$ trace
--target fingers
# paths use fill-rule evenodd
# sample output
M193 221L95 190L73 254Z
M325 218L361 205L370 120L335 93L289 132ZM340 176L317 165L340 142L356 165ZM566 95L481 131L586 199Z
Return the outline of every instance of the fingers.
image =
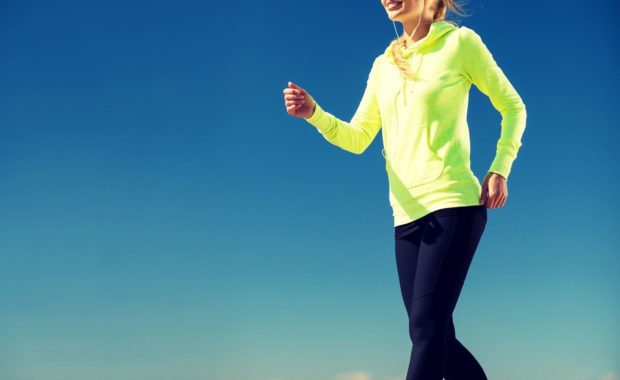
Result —
M287 88L283 90L283 92L286 96L287 94L294 95L305 95L305 91L297 89L293 89Z
M285 98L285 104L287 108L290 106L300 106L304 104L305 104L305 97L303 96L286 95Z
M493 209L497 207L498 195L497 193L493 191L489 191L488 202L488 208Z
M300 108L304 105L306 100L306 96L305 92L300 88L292 83L293 82L288 82L290 86L296 88L287 88L283 90L285 104L287 111L290 115L294 115L296 110Z
M296 114L296 110L300 107L293 105L291 106L287 106L287 113L292 116L295 116Z
M493 209L498 207L499 197L499 195L497 194L492 195L494 196L489 195L489 200L490 206L489 208Z
M304 105L300 102L285 102L285 106L288 108L289 107L294 107L298 108Z
M286 94L285 96L285 100L301 100L305 99L305 97L304 95L300 95Z
M306 95L306 91L300 87L291 82L288 82L289 87L283 90L283 92L286 96L286 94L299 95Z
M505 177L493 172L489 172L485 177L481 189L480 204L485 206L490 209L502 207L505 205L508 193L506 184ZM503 181L496 179L498 178L504 179Z
M498 204L497 207L503 207L505 203L507 198L507 194L506 193L502 193Z
M487 208L491 209L498 208L504 206L505 203L507 198L507 193L503 192L489 191L489 193L487 201Z
M481 188L480 204L483 205L485 205L488 209L488 194L487 196L488 188L488 180L486 177L483 181Z

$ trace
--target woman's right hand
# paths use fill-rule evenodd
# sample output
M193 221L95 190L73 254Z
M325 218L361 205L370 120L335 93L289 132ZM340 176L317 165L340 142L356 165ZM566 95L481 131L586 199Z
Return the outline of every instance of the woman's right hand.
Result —
M297 117L309 118L313 115L315 107L315 100L305 90L291 82L287 82L289 87L283 90L286 108L289 115Z

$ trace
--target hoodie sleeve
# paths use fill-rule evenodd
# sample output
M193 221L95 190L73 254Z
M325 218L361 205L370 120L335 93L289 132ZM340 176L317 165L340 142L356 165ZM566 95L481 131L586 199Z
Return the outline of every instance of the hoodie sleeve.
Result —
M376 96L376 75L378 56L373 63L372 67L367 80L366 88L359 105L351 121L347 122L341 120L322 109L317 102L315 110L312 116L304 120L315 126L324 138L331 143L345 150L357 154L362 154L374 139L381 127L381 119Z
M489 97L493 105L502 115L501 130L501 135L497 145L496 154L488 172L495 172L507 179L513 162L517 158L517 153L522 144L521 140L526 124L526 108L521 98L498 65L478 34L473 30L463 26L461 30L460 41L463 48L459 56L462 61L462 68L465 76L483 93Z

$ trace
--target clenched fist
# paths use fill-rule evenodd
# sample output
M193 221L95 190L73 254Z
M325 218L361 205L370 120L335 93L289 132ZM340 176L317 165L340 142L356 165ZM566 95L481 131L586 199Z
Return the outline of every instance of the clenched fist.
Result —
M313 115L315 107L315 101L305 90L291 82L287 82L289 87L283 90L286 109L289 115L299 117L308 118Z

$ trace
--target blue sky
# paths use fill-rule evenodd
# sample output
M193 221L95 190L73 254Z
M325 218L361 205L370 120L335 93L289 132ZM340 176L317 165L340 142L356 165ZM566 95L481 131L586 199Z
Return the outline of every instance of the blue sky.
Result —
M286 114L282 92L290 80L304 88L329 112L348 122L357 108L371 64L396 34L379 1L341 2L318 0L305 2L101 1L5 1L0 2L0 307L0 378L8 380L169 380L404 380L411 345L395 267L392 220L380 133L363 155L356 156L326 142L311 124ZM608 0L596 4L469 0L467 18L447 17L477 31L527 105L528 119L519 154L510 174L506 206L489 211L488 223L454 313L457 337L475 354L492 380L618 380L620 375L620 298L618 214L617 126L619 37L614 25L618 4ZM472 169L481 181L492 161L502 119L487 97L472 86L468 118L472 148Z

